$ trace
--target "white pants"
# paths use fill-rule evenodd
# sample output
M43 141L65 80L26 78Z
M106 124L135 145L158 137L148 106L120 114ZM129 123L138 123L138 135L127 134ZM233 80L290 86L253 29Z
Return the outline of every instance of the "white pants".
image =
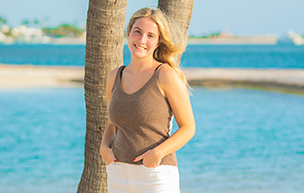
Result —
M148 168L142 165L136 165L117 162L118 163L112 163L107 166L107 175L108 189L108 193L180 193L179 180L179 175L178 168L174 166L166 165L162 165L156 168Z

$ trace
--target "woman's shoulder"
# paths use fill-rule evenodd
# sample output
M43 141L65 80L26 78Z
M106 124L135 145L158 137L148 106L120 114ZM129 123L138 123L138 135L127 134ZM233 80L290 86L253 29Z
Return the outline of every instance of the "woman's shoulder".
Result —
M119 66L121 67L116 68L109 73L107 79L109 81L114 81L116 77L118 70L123 66Z
M159 73L159 88L163 90L165 95L168 99L178 97L180 95L187 94L184 96L188 95L188 93L187 86L179 75L177 71L170 66L171 65L165 64L167 65L163 65ZM178 94L175 93L180 93Z
M117 73L118 73L118 71L121 67L121 66L117 68L116 68L109 73L107 77L107 84L111 87L112 87L115 81Z
M164 63L160 69L159 74L159 80L161 84L173 84L181 82L183 82L182 80L175 69L173 69L170 65L165 63L165 65Z
M187 86L178 74L176 70L171 67L170 65L166 64L167 65L163 65L159 73L159 79L158 77L159 83L160 89L161 89L165 92L167 96L169 96L168 93L174 93L178 91L176 90L180 90L183 92L187 92Z

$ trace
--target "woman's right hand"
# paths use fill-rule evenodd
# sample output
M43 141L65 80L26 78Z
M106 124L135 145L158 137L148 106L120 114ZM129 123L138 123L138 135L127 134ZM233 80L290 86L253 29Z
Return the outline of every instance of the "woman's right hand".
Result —
M117 161L111 148L110 148L106 146L101 146L100 149L100 153L106 165L110 165L113 161L115 163Z

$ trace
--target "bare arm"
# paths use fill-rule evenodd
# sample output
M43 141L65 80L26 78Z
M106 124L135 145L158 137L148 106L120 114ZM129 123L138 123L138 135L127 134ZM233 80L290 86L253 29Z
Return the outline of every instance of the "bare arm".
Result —
M165 141L153 149L148 151L140 156L134 159L134 161L138 161L143 159L143 164L148 167L157 167L163 157L181 148L194 136L195 132L195 123L188 93L187 89L185 85L181 79L174 70L170 67L166 65L162 67L160 71L159 80L159 85L161 90L163 91L169 102L179 128L174 134Z
M116 159L112 150L110 147L111 144L116 135L114 126L108 119L108 123L105 129L102 140L100 148L100 153L106 165L109 165L112 161L116 162ZM107 104L109 107L109 103L111 98L111 92L115 79L115 77L117 73L117 69L114 69L109 75L108 74L106 91L107 95Z

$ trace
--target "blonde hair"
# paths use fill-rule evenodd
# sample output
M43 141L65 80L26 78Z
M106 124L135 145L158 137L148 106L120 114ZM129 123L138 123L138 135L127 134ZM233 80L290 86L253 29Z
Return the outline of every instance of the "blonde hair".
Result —
M156 8L144 7L135 12L130 19L127 28L128 36L136 20L140 18L149 18L153 20L158 26L160 34L159 37L159 46L155 50L153 56L154 59L162 63L166 63L170 65L177 73L187 86L188 85L187 81L185 77L180 68L180 60L186 46L186 35L177 33L182 31L178 29L178 26L173 23L160 9Z

